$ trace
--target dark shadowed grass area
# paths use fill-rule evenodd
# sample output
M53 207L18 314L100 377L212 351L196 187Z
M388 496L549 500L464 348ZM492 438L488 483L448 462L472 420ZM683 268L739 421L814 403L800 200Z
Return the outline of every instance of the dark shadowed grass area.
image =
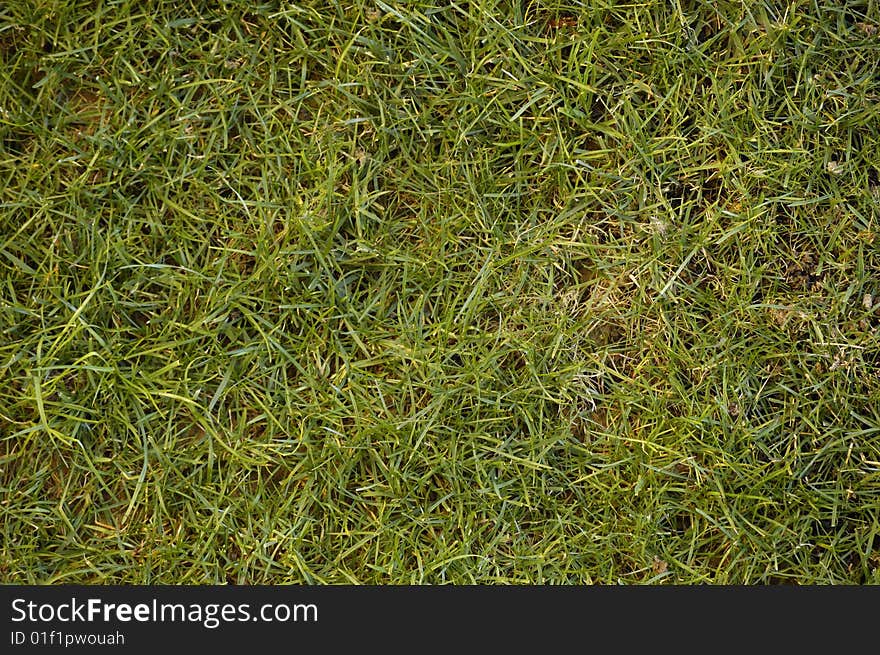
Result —
M22 583L879 583L880 569L880 7L874 0L547 2L255 2L9 1L0 6L0 581Z

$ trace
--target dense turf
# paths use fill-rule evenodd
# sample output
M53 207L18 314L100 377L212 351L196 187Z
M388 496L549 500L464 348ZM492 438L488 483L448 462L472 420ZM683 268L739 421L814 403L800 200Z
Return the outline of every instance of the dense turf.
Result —
M880 5L874 0L500 2L248 2L8 0L0 8L0 576L4 582L171 583L880 583Z

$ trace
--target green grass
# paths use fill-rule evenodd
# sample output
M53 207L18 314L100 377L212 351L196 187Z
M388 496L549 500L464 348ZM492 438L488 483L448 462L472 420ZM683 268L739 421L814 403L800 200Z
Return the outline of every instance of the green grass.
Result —
M9 583L795 583L880 584L880 4L874 0L547 2L253 2L10 0L0 7L0 580Z

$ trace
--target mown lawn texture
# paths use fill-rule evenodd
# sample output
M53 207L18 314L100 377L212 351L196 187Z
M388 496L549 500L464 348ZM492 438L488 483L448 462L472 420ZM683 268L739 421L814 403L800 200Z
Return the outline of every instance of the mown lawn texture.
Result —
M7 0L0 13L0 581L19 583L624 583L880 583L880 5L874 0L547 2L255 2Z

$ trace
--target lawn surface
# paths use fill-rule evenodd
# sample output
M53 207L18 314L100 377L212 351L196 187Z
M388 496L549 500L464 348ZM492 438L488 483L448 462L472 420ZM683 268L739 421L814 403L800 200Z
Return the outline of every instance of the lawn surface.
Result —
M880 5L874 0L547 2L254 2L9 0L0 6L0 581L20 583L880 583Z

